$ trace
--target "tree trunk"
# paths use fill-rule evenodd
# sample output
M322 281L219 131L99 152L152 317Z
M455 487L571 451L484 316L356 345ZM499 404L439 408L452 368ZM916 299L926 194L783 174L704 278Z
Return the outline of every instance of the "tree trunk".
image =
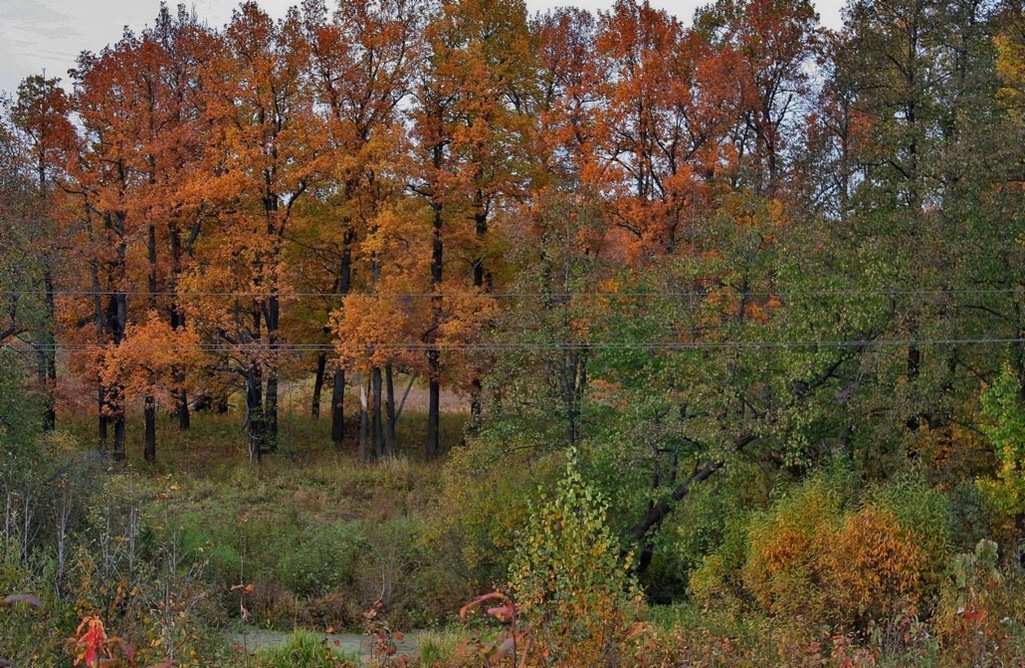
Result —
M268 344L271 354L266 373L267 377L265 403L265 436L264 440L268 450L272 452L277 451L278 441L278 367L279 361L277 356L278 346L277 338L278 334L280 313L280 302L276 293L268 296L265 318ZM277 290L276 280L272 280L273 290Z
M108 429L109 422L108 417L105 412L106 406L106 394L104 386L101 382L97 389L98 413L98 431L99 449L102 455L106 455L108 451L109 445L108 440L109 436Z
M440 449L440 350L436 347L430 347L427 352L429 375L429 398L426 455L428 459L436 458ZM432 288L435 293L432 297L432 326L431 341L434 342L437 336L437 331L441 324L442 302L441 290L443 274L442 204L434 202L433 207L434 213L431 270L432 274Z
M44 301L46 324L44 328L42 359L43 371L41 389L45 401L42 428L44 432L52 432L56 425L55 395L57 379L56 358L56 339L54 335L55 321L55 290L50 258L48 254L45 260L46 264L43 275L45 290Z
M337 444L341 444L344 439L344 406L345 384L345 372L339 361L335 368L332 392L332 425L331 429L332 441ZM342 252L339 270L335 285L335 289L343 299L349 293L352 277L351 246L355 239L355 232L350 228L349 219L344 219L343 224L344 230Z
M567 421L568 442L570 447L575 447L579 440L579 419L584 392L587 384L586 354L576 350L568 350L563 356L561 373L562 377L562 392Z
M99 451L105 455L108 449L108 420L105 412L106 404L106 390L101 380L97 388L98 428ZM93 261L91 268L92 272L94 297L94 306L97 336L97 341L103 341L104 322L102 304L100 292L98 265Z
M111 455L114 461L120 464L126 460L125 394L123 385L119 381L115 381L112 385L108 386L106 395L109 407L112 413L112 420L114 427L114 440ZM124 335L127 323L127 296L123 293L115 293L111 299L109 331L113 332L113 341L116 346L124 341Z
M114 258L107 267L108 286L124 286L127 267L127 257L125 215L122 211L104 215L105 230L110 237L108 241L115 246ZM110 455L115 462L120 463L126 459L125 406L124 387L118 379L104 387L104 396L109 418L114 427L114 439ZM127 323L127 296L124 292L113 291L108 298L107 307L103 314L101 336L110 335L110 343L117 348L124 340Z
M396 438L395 434L396 418L393 368L390 363L385 366L386 421L385 444L385 457L394 457L396 453Z
M144 454L145 460L149 462L156 462L156 413L155 400L153 396L147 395L144 400L145 439Z
M491 277L485 266L485 256L483 251L483 244L488 231L487 210L483 193L478 190L476 196L476 211L474 215L475 225L475 237L482 247L480 255L473 262L473 283L474 287L490 292L491 284ZM471 382L470 400L471 398L469 433L474 434L479 433L481 425L482 411L482 398L483 392L480 368L473 368L472 372L474 375Z
M188 392L184 385L186 378L185 370L178 368L174 374L174 380L178 390L175 394L179 427L181 431L189 430L191 424ZM177 293L178 279L181 273L181 260L182 252L180 234L177 224L171 222L169 226L171 265L171 277L173 290ZM185 315L182 311L175 295L170 308L170 324L175 331L185 328Z
M431 459L436 457L439 452L440 430L440 385L437 379L438 367L438 351L434 350L429 352L429 364L431 375L429 382L429 396L427 438L427 457Z
M321 352L317 359L317 365L315 371L315 380L311 405L311 418L318 419L320 415L320 406L326 368L326 363L327 357L325 352Z
M144 452L144 459L149 462L156 462L156 449L155 400L151 393L147 393L144 398L144 429L145 433ZM155 225L148 225L147 244L149 267L148 285L150 298L150 307L155 315L158 304L158 282L157 259L156 230ZM148 379L152 382L156 380L152 376Z
M264 436L263 403L261 395L261 386L260 371L255 363L248 368L246 376L246 403L248 426L248 442L250 463L259 463L262 453Z
M190 428L190 411L188 403L188 391L183 388L177 392L175 397L177 408L177 412L179 428L182 432ZM185 372L178 372L175 376L175 382L179 384L184 383L185 379Z
M471 381L470 400L470 421L468 427L469 434L477 434L480 432L482 417L482 397L483 391L481 378L478 376Z
M361 402L360 414L358 456L361 461L366 461L368 457L368 432L369 423L368 414L368 390L363 378L360 378L360 404Z
M114 444L112 454L113 460L118 463L125 463L127 454L126 447L126 425L123 409L113 420L114 424ZM123 403L123 395L121 399Z
M276 452L278 447L278 381L277 370L274 366L267 370L267 376L264 419L264 441L268 452Z
M375 366L372 370L373 416L374 454L376 458L380 459L384 453L384 439L382 415L382 375L380 367Z
M340 445L344 439L344 408L345 374L344 370L340 364L335 367L332 391L332 418L331 437L333 442Z

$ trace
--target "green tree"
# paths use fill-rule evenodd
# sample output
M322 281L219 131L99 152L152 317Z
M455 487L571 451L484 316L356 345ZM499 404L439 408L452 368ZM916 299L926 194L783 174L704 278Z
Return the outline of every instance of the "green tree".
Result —
M56 313L56 285L61 266L61 248L50 246L59 228L58 212L63 194L60 189L60 182L65 176L64 168L75 147L76 135L70 120L70 102L56 79L36 75L26 78L19 86L16 100L9 111L10 120L22 138L24 154L27 168L32 170L34 195L31 216L33 224L24 231L32 233L24 240L31 242L38 265L43 308L34 333L40 390L46 396L43 426L49 432L56 424L55 396L57 380Z
M531 509L527 527L521 537L510 571L512 593L531 629L531 636L541 665L582 665L605 666L619 665L629 627L637 616L641 593L632 575L630 556L622 557L622 549L606 523L607 504L596 490L584 480L577 468L575 452L571 451L565 474L555 487L549 500Z

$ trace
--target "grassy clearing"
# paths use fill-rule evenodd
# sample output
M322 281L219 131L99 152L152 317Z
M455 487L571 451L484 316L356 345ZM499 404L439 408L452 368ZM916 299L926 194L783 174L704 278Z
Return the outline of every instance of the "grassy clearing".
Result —
M438 493L441 464L423 461L415 437L425 422L421 413L407 411L400 423L400 456L385 461L365 463L357 459L355 437L337 447L329 438L329 420L291 416L281 421L281 447L255 467L249 464L237 416L197 414L189 431L180 432L171 418L158 419L158 463L142 461L142 421L132 420L128 426L129 469L151 499L141 513L149 524L174 535L184 552L205 563L203 576L222 624L238 618L240 605L245 605L254 623L269 628L291 629L303 626L361 631L362 613L380 599L386 614L404 629L435 623L460 606L465 586L434 559L424 540L424 527ZM445 414L442 423L444 443L459 443L466 417ZM94 421L64 421L64 425L79 442L90 443ZM240 583L253 586L243 597L230 587Z

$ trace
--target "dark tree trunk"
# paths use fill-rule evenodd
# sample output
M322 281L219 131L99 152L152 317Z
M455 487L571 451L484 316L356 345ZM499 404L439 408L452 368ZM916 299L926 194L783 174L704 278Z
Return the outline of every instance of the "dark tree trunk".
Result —
M333 442L340 445L344 439L344 408L345 374L344 370L340 364L335 367L332 391L332 418L331 437Z
M191 421L188 392L184 386L186 375L184 369L176 369L174 376L175 385L179 388L175 395L179 429L183 431L190 429ZM171 264L171 278L175 291L177 290L178 278L181 273L181 260L182 252L180 234L177 224L171 222L169 229ZM177 303L177 296L174 296L170 309L170 323L174 330L185 329L185 315Z
M105 408L107 415L108 424L113 425L113 440L108 455L117 463L125 462L126 456L126 431L124 415L124 390L120 385L114 384L106 387L104 392ZM106 432L101 438L106 442ZM102 432L108 431L101 425Z
M188 403L188 393L186 389L182 388L175 395L179 428L182 432L190 428L190 411ZM175 382L181 385L185 380L185 376L184 372L178 372L175 376Z
M428 358L431 375L429 382L429 396L427 438L427 458L435 458L439 452L440 428L440 385L437 378L439 364L438 359L438 351L434 350L429 352Z
M426 454L428 459L436 457L440 450L440 349L432 346L427 352L429 375L429 397ZM434 214L431 270L432 274L432 287L435 293L432 297L432 322L431 343L435 341L438 329L441 325L442 299L440 292L442 285L443 272L442 205L436 202L433 206Z
M104 387L104 397L108 418L114 427L114 440L109 454L115 462L120 463L126 460L125 403L124 387L118 379ZM125 240L125 215L122 211L104 215L105 229L115 247L114 258L107 267L109 286L125 285L127 247ZM109 340L115 347L120 345L124 340L127 323L127 295L123 292L113 291L108 298L107 307L102 316L101 336L110 336Z
M921 351L919 347L915 345L911 345L908 349L906 363L906 370L908 385L913 388L916 386L920 376L921 362ZM915 401L914 412L906 418L905 425L910 432L917 432L921 425L923 416L917 405L917 401ZM912 339L917 333L914 329L912 333Z
M268 452L275 452L278 447L278 377L276 368L272 367L267 370L266 394L265 398L264 427L265 431L264 440Z
M144 456L145 460L149 462L156 462L156 410L155 401L153 396L147 395L144 400L145 439Z
M561 375L562 394L567 420L567 433L569 446L573 447L579 442L579 420L584 393L587 383L586 353L575 350L570 350L564 353L560 371Z
M124 463L126 460L126 425L123 409L113 420L114 426L114 443L112 455L113 460L118 463Z
M114 439L111 454L113 461L120 463L126 460L125 392L123 386L118 380L107 387L106 394L108 408L114 427ZM111 332L114 344L119 346L123 341L127 323L127 296L123 293L115 293L111 298L108 314L108 323L107 330ZM123 267L124 260L122 256L120 266Z
M278 441L278 363L277 355L278 345L277 337L279 327L280 309L280 302L277 294L271 294L267 300L265 316L268 344L271 354L271 358L267 368L267 374L265 405L265 444L270 452L277 451Z
M97 386L98 431L99 450L105 455L108 450L108 417L106 413L106 390L101 380ZM99 269L96 262L92 262L91 266L94 297L94 313L97 337L97 341L102 341L104 332L104 317L99 279Z
M149 462L155 462L157 449L156 434L156 423L155 398L148 392L144 398L144 430L145 434L144 449L144 459ZM150 299L150 307L156 314L158 295L157 249L156 240L156 228L152 224L148 226L147 245L149 268L148 284ZM157 379L150 378L151 383Z
M332 390L332 415L331 438L334 443L341 444L344 439L344 407L345 385L345 372L339 360L339 364L335 367ZM351 247L355 237L355 233L345 220L345 232L343 236L342 256L338 276L336 280L336 290L343 299L350 290L352 276Z
M469 433L474 434L479 433L481 427L482 413L482 400L483 390L481 377L477 376L471 381L470 400L470 421L468 427Z
M396 453L396 442L395 429L397 417L396 418L393 368L390 363L385 366L385 402L386 409L385 456L390 457L394 457Z
M476 197L476 211L474 215L475 225L475 237L482 247L480 254L474 259L473 268L473 286L479 289L487 289L490 293L491 283L491 277L485 266L485 254L483 250L483 244L488 231L487 206L483 193L478 190ZM470 394L470 414L469 433L474 434L479 433L481 425L483 388L480 369L474 368Z
M318 357L315 372L315 379L311 404L311 418L318 419L320 415L320 407L325 375L327 356L325 352L321 352Z
M384 439L382 415L382 373L380 367L375 366L372 371L372 391L373 395L372 408L373 424L374 446L374 454L376 458L381 458L384 453Z
M42 377L41 390L44 394L44 411L42 427L44 432L52 432L56 426L55 396L57 380L56 355L56 340L53 333L55 325L55 294L54 279L49 257L47 257L43 276L45 289L44 303L46 322L44 329L42 359L43 372Z
M259 462L262 452L265 433L265 428L263 416L263 403L261 393L261 386L260 371L254 362L247 371L246 378L246 403L248 426L248 435L249 457L251 463Z
M106 393L104 387L101 382L97 390L98 412L98 432L99 448L101 453L106 454L108 450L109 446L108 440L109 436L108 428L109 422L108 417L105 412L106 408Z

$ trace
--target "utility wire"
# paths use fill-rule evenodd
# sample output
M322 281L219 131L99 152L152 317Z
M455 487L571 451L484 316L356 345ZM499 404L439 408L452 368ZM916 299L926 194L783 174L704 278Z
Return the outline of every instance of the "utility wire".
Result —
M338 293L334 292L184 291L84 291L62 290L49 293L56 297L108 297L115 296L138 297L248 297L257 298L276 297L280 299L299 298L341 298L352 296L407 299L425 298L460 298L517 299L521 298L556 299L589 298L707 298L716 292L714 288L707 291L597 292L383 292L372 293L360 292ZM1025 294L1025 287L992 289L953 289L941 288L860 290L772 291L741 291L729 286L716 286L716 290L725 288L747 296L787 298L808 297L893 296L926 296L931 295L948 296ZM45 290L0 290L0 297L47 296Z
M670 351L768 349L823 348L839 349L868 348L888 348L913 346L983 345L1025 344L1025 338L995 338L880 339L840 340L744 341L710 341L688 342L657 341L617 342L576 342L566 341L532 342L431 343L415 342L385 342L362 346L341 346L352 353L382 351L425 352L431 350L485 352L532 351ZM249 344L202 343L194 346L180 346L182 350L190 349L205 352L245 353L335 352L338 348L328 343L285 343L271 344L254 342ZM112 344L98 343L35 344L21 342L34 349L77 352L104 351ZM157 341L133 343L132 348L165 350L172 346Z

